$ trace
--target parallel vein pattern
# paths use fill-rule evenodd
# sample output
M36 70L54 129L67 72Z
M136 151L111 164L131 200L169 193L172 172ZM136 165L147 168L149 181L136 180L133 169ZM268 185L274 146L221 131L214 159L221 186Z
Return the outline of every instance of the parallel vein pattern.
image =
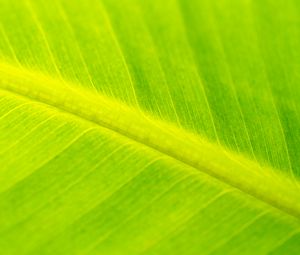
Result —
M56 0L50 5L46 0L0 0L0 254L144 254L224 255L229 254L298 254L300 241L299 227L300 209L299 175L300 171L299 144L300 140L299 73L300 46L298 41L300 31L299 2L295 0L221 0L217 1L153 0L90 0L84 1Z

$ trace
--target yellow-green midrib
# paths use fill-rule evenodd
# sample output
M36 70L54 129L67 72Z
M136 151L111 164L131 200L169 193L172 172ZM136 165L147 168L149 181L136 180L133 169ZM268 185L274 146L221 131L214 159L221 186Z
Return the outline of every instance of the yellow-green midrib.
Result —
M52 106L69 113L94 124L104 127L145 145L174 158L198 170L216 178L280 209L285 212L298 218L300 217L300 206L298 202L300 198L298 190L298 181L283 175L273 169L261 166L257 163L227 150L200 137L177 128L170 124L148 116L139 109L133 109L110 99L99 94L92 94L63 80L58 80L35 71L13 66L3 62L0 65L1 82L0 88L20 96Z

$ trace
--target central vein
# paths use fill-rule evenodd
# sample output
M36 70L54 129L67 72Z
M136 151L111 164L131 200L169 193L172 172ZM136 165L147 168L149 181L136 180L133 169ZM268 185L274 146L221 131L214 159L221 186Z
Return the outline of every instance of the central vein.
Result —
M0 89L11 92L18 96L22 96L57 108L74 115L82 119L113 131L154 149L213 177L277 208L288 214L300 219L300 194L297 182L267 167L262 167L257 163L227 150L215 144L210 143L206 139L183 130L163 121L145 115L142 111L130 108L120 103L98 94L88 92L69 82L53 78L38 72L13 66L5 63L0 63Z

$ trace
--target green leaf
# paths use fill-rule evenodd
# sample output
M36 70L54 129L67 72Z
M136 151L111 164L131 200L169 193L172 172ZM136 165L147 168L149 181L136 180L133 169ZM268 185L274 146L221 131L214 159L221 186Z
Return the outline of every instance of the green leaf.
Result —
M0 254L108 254L179 255L270 254L275 255L298 254L300 250L300 155L298 147L300 142L300 52L299 35L300 31L299 0L201 0L121 0L55 0L50 3L44 0L0 0Z

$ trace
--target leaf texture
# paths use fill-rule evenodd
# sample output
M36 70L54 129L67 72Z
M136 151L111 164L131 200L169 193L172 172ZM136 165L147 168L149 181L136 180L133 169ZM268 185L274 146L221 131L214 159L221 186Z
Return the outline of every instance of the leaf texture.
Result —
M299 90L299 1L244 0L196 1L172 0L163 1L113 0L55 0L50 4L43 0L28 0L16 1L0 0L0 247L3 254L272 254L298 254L300 247L299 231L300 207L299 177L300 167L298 144L300 140Z

